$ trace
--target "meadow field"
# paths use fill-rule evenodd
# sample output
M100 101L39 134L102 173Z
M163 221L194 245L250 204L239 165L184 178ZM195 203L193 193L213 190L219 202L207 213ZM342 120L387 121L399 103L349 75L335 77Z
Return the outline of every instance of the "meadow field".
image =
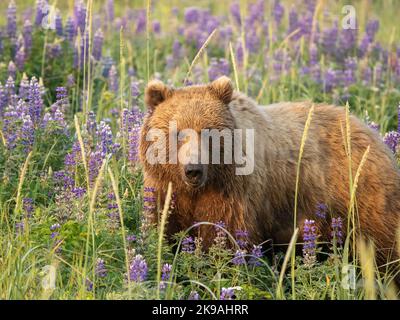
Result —
M221 1L201 0L120 0L5 0L0 3L0 237L0 299L171 299L182 300L213 299L217 300L244 299L399 299L390 269L379 273L373 261L374 249L364 242L355 248L348 221L332 218L332 243L320 243L313 219L303 226L304 236L296 239L303 256L292 257L293 242L287 251L267 252L260 243L249 243L246 230L237 230L231 235L215 220L216 236L210 250L202 250L202 239L183 231L168 240L154 227L144 226L143 214L155 205L156 197L143 197L143 176L138 155L139 132L146 109L143 98L146 83L154 77L176 87L209 82L223 75L230 76L237 90L245 93L262 105L283 101L315 101L349 106L350 111L380 133L383 140L397 157L400 153L400 31L398 27L399 1L350 0L225 0ZM335 215L322 204L315 211L315 220ZM351 21L352 9L355 14L355 28L344 28L342 24Z

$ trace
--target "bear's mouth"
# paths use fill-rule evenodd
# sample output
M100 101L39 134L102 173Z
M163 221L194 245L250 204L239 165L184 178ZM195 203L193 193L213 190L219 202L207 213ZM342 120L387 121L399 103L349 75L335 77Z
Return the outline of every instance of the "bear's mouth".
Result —
M183 179L184 183L189 187L192 189L199 189L205 186L207 178L203 176L202 178L198 179L187 179L185 176Z

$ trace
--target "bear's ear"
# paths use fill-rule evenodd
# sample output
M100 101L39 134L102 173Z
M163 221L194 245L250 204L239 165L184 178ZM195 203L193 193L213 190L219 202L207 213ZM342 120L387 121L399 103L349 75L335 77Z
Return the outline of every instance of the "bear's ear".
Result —
M148 84L145 90L145 102L149 110L154 110L156 106L163 102L164 101L172 95L173 91L173 89L167 86L162 82L159 80L151 80Z
M228 104L231 102L233 93L233 87L232 82L228 77L224 76L222 76L211 83L209 86L210 89L216 97L217 96L223 103Z

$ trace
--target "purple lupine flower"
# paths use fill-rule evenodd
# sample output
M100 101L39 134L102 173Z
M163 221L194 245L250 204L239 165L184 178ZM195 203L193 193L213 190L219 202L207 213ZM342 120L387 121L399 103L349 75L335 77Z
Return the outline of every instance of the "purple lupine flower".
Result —
M179 40L175 40L173 44L172 50L172 54L167 56L166 61L167 59L167 66L170 70L171 69L175 67L178 66L181 60L184 55L184 50Z
M367 36L369 35L365 34L362 39L359 45L358 52L358 53L361 58L364 57L369 50L371 43L371 39Z
M88 114L87 119L86 128L90 135L91 133L92 137L95 133L97 129L96 115L95 114L93 111L90 111Z
M80 29L81 33L85 32L86 26L86 16L87 12L86 11L86 7L85 3L81 0L80 0L76 2L74 8L74 14L75 22L76 26Z
M137 163L139 160L139 146L140 126L138 125L134 127L133 127L131 131L128 134L128 160L133 163Z
M220 221L215 224L215 228L216 234L214 241L216 245L220 247L224 247L226 246L227 236L224 230L225 228L226 230L226 224L222 221Z
M207 34L209 34L219 27L220 23L219 19L213 16L212 16L207 12L205 12L203 16L204 24L204 29Z
M383 139L384 143L388 146L393 153L396 154L397 148L399 144L400 140L400 133L396 131L391 131L387 133L386 133Z
M0 54L2 54L4 49L3 38L3 33L0 29Z
M331 68L328 68L325 73L324 76L324 89L326 92L330 92L337 86L339 82L338 71Z
M26 100L28 99L29 89L30 86L29 81L26 75L27 74L23 74L23 76L20 83L18 95L19 99Z
M334 244L335 240L338 245L342 245L343 243L342 220L339 216L338 218L332 218L331 229L332 227L331 235L332 241Z
M56 90L56 97L57 101L61 101L67 98L67 89L64 87L57 87Z
M74 23L73 18L69 16L66 21L65 30L65 34L67 39L72 43L76 33L75 32L75 27Z
M197 23L200 17L200 12L199 8L195 7L189 7L185 9L184 16L185 22L189 24Z
M16 8L15 1L13 0L11 0L8 6L7 13L7 34L10 39L12 39L16 38L17 28L17 20L16 13L17 9Z
M62 36L63 34L63 30L62 17L59 10L57 10L55 17L55 27L56 33L58 36Z
M113 145L114 147L113 140L113 135L111 129L111 128L108 124L103 121L102 121L98 124L96 134L99 140L97 146L103 158L109 153L113 153L114 150Z
M108 82L110 91L117 93L119 89L119 85L118 74L117 69L115 65L113 65L110 70L108 76Z
M333 54L336 52L336 46L338 38L339 33L338 28L338 23L336 20L332 28L325 29L322 34L321 44L323 49L326 53Z
M3 132L7 145L7 147L10 151L16 147L18 142L22 142L21 140L25 138L30 137L32 132L32 127L22 122L28 122L29 115L27 109L28 109L26 104L23 100L19 100L16 104L10 103L5 110L4 115L4 123Z
M0 115L3 115L4 110L8 103L8 96L7 92L1 83L0 84Z
M370 42L373 42L374 39L377 32L378 32L380 24L379 20L372 20L368 22L366 26L366 33L370 40Z
M24 47L24 39L22 34L19 34L19 35L16 42L15 43L15 49L17 53L18 51L18 50L23 47Z
M79 199L83 197L86 193L86 189L81 187L74 187L72 190L72 192L77 200L78 199Z
M116 198L115 197L114 193L109 193L108 196L108 200L110 201L107 205L107 215L109 219L110 223L109 223L111 228L115 229L119 227L120 225L120 218L119 214L118 205L115 201Z
M124 109L122 113L122 124L121 129L122 133L126 138L128 142L128 160L133 164L137 163L139 159L139 142L140 130L144 115L136 106L130 110ZM137 99L137 87L135 83L132 83L131 90L132 88L132 95L133 103L136 103Z
M54 239L59 236L59 230L61 227L62 226L58 223L54 224L50 226L50 231L52 231L51 235L50 236L51 239Z
M131 66L129 66L128 71L128 76L131 77L131 78L136 76L136 70Z
M32 45L32 33L33 29L32 28L32 23L29 21L31 20L25 20L25 22L23 28L23 33L24 45L25 49L28 53L31 51Z
M303 254L304 264L308 266L311 266L315 264L316 260L316 246L317 232L317 228L314 220L310 220L306 219L304 223L303 230Z
M350 50L354 49L356 45L357 41L357 30L355 29L345 29L340 32L338 39L338 44L336 54L336 58L337 56L338 60L342 60Z
M15 93L16 93L15 88L15 80L10 75L5 86L8 96L8 101L9 105L15 104L16 100ZM12 63L10 63L9 66L10 70L11 69L10 65L13 65L13 70L15 67L16 66Z
M69 88L73 88L71 87L75 86L75 78L73 74L71 74L67 76L67 87Z
M362 74L363 85L369 85L371 83L372 77L372 71L371 67L367 66L363 69Z
M21 222L17 222L15 225L15 231L17 235L18 235L23 233L25 229L25 225L23 221L19 221Z
M95 60L100 61L102 56L102 52L104 37L104 35L101 29L98 29L95 34L93 42L93 58L94 56Z
M26 56L25 52L25 48L22 46L18 51L15 57L15 63L19 71L23 71L25 63Z
M255 53L259 50L260 40L260 39L255 30L250 31L246 32L245 36L246 40L245 39L246 49L251 53Z
M400 134L400 104L399 104L398 108L397 112L398 110L398 123L397 132L399 132Z
M290 68L291 64L291 59L289 53L285 50L278 50L274 52L273 59L273 64L274 74L272 78L273 79L277 79L288 72Z
M298 9L294 6L291 7L289 14L289 25L288 34L294 33L293 32L297 29L298 29ZM297 39L297 38L298 37L294 38Z
M316 210L315 213L317 217L324 219L326 218L328 207L326 204L322 203L318 203L316 206Z
M93 185L97 178L99 173L100 168L102 164L103 160L102 152L100 150L96 150L89 153L88 167L90 184Z
M322 74L320 64L316 64L312 66L311 67L310 72L312 80L316 83L319 84L323 83L322 82Z
M38 123L40 119L43 107L42 93L42 89L37 80L35 77L31 77L30 85L28 97L29 113L34 124Z
M159 21L158 20L154 20L152 23L152 27L153 31L155 34L159 34L161 31L161 26Z
M60 229L61 227L59 223L55 223L57 224L54 224L50 226L50 230L53 231Z
M62 187L62 189L67 189L71 188L74 184L75 183L74 179L70 176L70 173L63 170L58 171L54 172L53 178L56 184Z
M265 10L264 5L264 0L259 0L253 4L249 4L249 8L248 12L249 12L248 16L246 20L246 26L248 27L255 26L257 22L262 23L264 19L264 14Z
M106 7L107 17L109 22L110 22L114 21L115 15L114 4L114 0L107 0Z
M236 265L242 265L246 264L246 258L245 260L246 252L245 250L236 250L234 257L232 260L232 263Z
M193 238L194 237L189 236L187 237L185 237L182 241L182 252L184 252L190 254L194 253L195 249L195 244Z
M34 124L31 119L31 117L32 116L24 114L22 118L22 123L20 133L20 141L21 143L24 147L25 152L29 152L32 148L34 143L34 132L35 134Z
M191 291L188 297L188 300L200 300L200 297L198 293L196 292L198 291Z
M102 74L104 77L108 77L111 67L115 64L113 58L109 56L107 56L102 59L102 63L103 69Z
M161 276L160 289L164 290L166 286L166 282L170 280L171 273L172 269L172 265L167 263L163 265L162 268L161 272L162 272Z
M236 230L235 235L236 241L240 249L244 249L247 247L248 243L248 232L246 231L240 230Z
M297 35L295 36L298 38L300 38L304 36L310 36L312 32L313 23L314 17L314 12L307 12L305 15L305 17L299 20L298 23L298 27L299 31ZM318 32L315 36L316 37L318 36Z
M280 0L275 0L273 8L273 16L275 21L277 25L281 25L280 24L284 15L284 8L280 2Z
M131 95L133 102L137 103L137 99L140 94L139 82L132 79L130 83Z
M226 288L224 286L221 290L220 296L220 300L233 300L235 299L235 295L234 288L228 287L230 288Z
M253 245L253 247L250 255L251 255L249 262L250 265L256 266L260 266L261 264L261 262L259 261L262 257L263 255L262 250L262 246L260 245Z
M357 59L353 57L349 57L345 59L345 68L343 80L345 85L348 86L356 82L356 78L357 64Z
M237 1L236 1L232 3L230 7L230 12L236 24L240 26L241 24L241 18L240 7L240 3Z
M232 26L228 25L229 26L221 27L219 30L220 37L219 37L224 45L228 45L229 43L232 39L233 35L233 31Z
M147 264L143 257L140 255L136 255L131 263L129 267L129 277L130 281L138 282L142 282L146 280L147 276L148 268Z
M91 280L87 279L86 280L85 282L87 291L92 291L93 289L93 282Z
M155 189L151 187L146 187L145 186L144 191L146 194L146 195L143 199L144 204L143 205L143 210L146 211L150 212L154 210L156 208L156 204Z
M98 258L96 262L96 264L95 273L98 277L103 278L107 276L107 269L104 260L100 258Z
M31 198L24 198L22 202L23 202L23 209L27 216L27 217L31 217L32 214L34 209L33 199Z
M48 7L48 1L46 0L37 0L36 3L36 13L35 24L38 26L42 26L43 20L46 16Z
M242 66L244 61L244 55L243 44L241 40L240 39L236 42L236 46L235 50L236 54L235 55L236 61L239 66Z
M126 240L128 243L131 243L136 241L137 239L137 237L135 235L131 234L132 235L127 235Z
M212 58L210 62L210 65L208 70L208 74L210 81L212 81L223 75L229 75L230 71L230 66L229 61L223 58L215 59L217 58Z
M145 31L147 22L147 18L146 11L144 10L140 10L138 13L137 19L136 22L136 28L135 32L138 34L139 34Z
M369 122L368 123L368 127L377 132L381 131L380 130L380 126L379 124L372 121L371 121Z

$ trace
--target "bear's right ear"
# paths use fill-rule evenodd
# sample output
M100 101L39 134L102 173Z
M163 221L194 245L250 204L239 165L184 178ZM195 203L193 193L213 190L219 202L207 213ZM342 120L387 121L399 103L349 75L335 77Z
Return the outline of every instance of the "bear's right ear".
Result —
M228 104L231 102L233 93L233 87L232 82L229 78L225 76L222 76L212 82L209 86L210 90L213 92L216 97L226 104Z
M153 80L148 83L148 84L145 90L145 102L149 110L154 110L156 106L163 102L164 101L172 95L173 91L173 89L167 86L162 82L159 80Z

